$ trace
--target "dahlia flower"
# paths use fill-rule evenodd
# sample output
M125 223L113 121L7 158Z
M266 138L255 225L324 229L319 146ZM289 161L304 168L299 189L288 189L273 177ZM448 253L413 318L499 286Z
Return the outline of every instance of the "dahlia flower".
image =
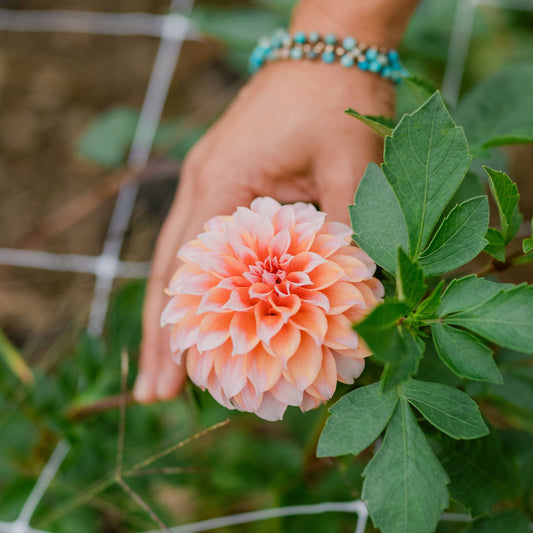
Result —
M171 348L177 363L182 364L183 352L189 377L198 386L209 391L218 402L230 409L253 412L265 420L280 420L288 405L297 406L304 412L332 398L337 382L351 383L364 369L364 358L371 354L351 327L379 302L384 288L373 276L376 266L362 250L350 244L351 229L345 224L325 221L325 215L309 204L282 205L270 198L262 197L253 201L250 208L239 207L231 216L217 216L205 223L205 232L182 247L177 255L185 262L173 276L166 293L172 297L161 317L162 326L171 325Z

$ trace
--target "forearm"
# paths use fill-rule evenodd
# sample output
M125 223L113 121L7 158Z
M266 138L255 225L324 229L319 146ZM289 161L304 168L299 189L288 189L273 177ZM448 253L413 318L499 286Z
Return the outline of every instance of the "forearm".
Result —
M317 31L322 34L334 33L341 38L349 35L354 37L359 41L391 48L395 48L399 45L409 21L417 5L419 0L300 0L294 11L291 26L291 31Z

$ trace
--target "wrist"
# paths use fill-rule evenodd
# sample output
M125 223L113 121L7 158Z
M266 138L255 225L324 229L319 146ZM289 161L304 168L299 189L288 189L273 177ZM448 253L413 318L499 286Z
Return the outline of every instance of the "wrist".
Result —
M314 31L321 33L337 33L339 37L354 36L361 42L392 48L397 48L402 38L410 18L419 0L330 0L326 3L322 0L301 0L294 11L290 27L290 32L301 31L307 32Z

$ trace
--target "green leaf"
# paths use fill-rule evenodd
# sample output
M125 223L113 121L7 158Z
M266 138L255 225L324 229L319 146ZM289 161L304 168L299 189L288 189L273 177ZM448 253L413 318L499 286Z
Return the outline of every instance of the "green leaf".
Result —
M500 231L493 228L488 228L487 233L485 237L488 242L483 251L489 254L493 257L499 261L505 261L506 254L505 247L505 237Z
M437 383L420 381L411 379L401 386L401 396L411 404L433 425L443 432L455 439L474 439L486 435L489 431L481 416L477 404L465 393L453 387Z
M529 252L528 254L518 257L517 258L513 260L513 266L523 265L528 264L533 262L533 253Z
M125 107L117 107L103 113L91 122L77 143L77 150L84 156L106 167L115 168L121 166L125 161L137 125L139 114L136 110Z
M397 269L396 264L397 259L396 252L398 246L406 251L409 249L406 223L397 199L391 187L380 168L375 163L370 163L357 189L354 202L349 208L352 227L355 233L354 239L361 248L379 265L389 272L395 274Z
M395 124L394 120L390 118L381 116L365 115L359 113L350 108L345 111L345 113L359 120L369 127L375 132L379 135L384 137L391 134Z
M423 250L441 214L463 180L471 159L462 129L455 125L445 107L440 94L436 93L421 107L412 114L404 116L390 137L385 138L385 150L383 170L397 197L408 228L410 256L415 257Z
M503 284L489 281L483 278L478 278L474 275L470 275L465 277L453 280L443 293L441 305L438 310L440 316L465 310L476 306L487 300L502 290L508 288L515 287L511 284Z
M512 509L493 516L483 517L477 520L467 527L462 533L530 533L529 521L527 516L517 509Z
M533 353L533 286L522 285L501 291L479 305L453 315L448 316L443 319L446 324L461 326L501 346L509 348L526 353Z
M379 383L374 384L357 389L345 395L328 410L333 414L328 419L319 439L317 451L317 457L336 456L351 453L357 455L371 444L378 437L385 427L393 413L398 399L396 391L381 393Z
M473 517L489 512L495 503L506 497L515 498L518 485L518 477L514 463L508 456L503 448L497 433L492 433L480 439L457 441L441 434L435 439L438 446L437 454L451 480L450 489L450 494L452 498L466 506L470 511Z
M471 260L481 252L487 242L484 237L487 231L489 211L488 200L486 196L481 196L469 200L456 206L442 222L435 235L418 260L426 276L438 275L455 269Z
M367 503L374 525L385 533L429 533L434 531L443 509L448 506L448 477L431 449L417 423L406 401L400 400L387 429L383 443L376 454L364 470L364 480L362 497Z
M456 374L466 379L496 383L503 383L503 379L493 358L491 350L476 337L470 333L441 323L432 323L431 328L434 343L440 358Z
M403 79L402 81L409 90L417 103L417 105L421 105L425 103L429 98L437 92L436 87L430 82L421 76L416 75L412 75Z
M354 329L361 335L372 352L380 359L384 361L392 361L398 357L404 347L403 337L398 333L398 322L411 308L404 302L388 301L372 309L374 310L362 321L354 325Z
M533 237L529 237L529 238L524 239L522 245L524 254L528 254L529 252L533 251Z
M524 254L528 254L529 252L533 251L533 219L531 219L531 224L532 232L531 237L529 237L523 240L522 246Z
M441 299L442 291L444 284L444 280L440 280L439 282L432 292L427 298L422 301L416 310L415 315L416 318L422 320L427 320L433 318L436 314L437 310L441 304Z
M533 103L529 95L533 93L533 64L522 64L509 67L499 71L479 84L460 101L455 116L458 123L463 126L469 143L474 151L495 146L533 141Z
M426 288L424 281L423 272L416 262L412 261L400 247L398 250L398 291L400 301L405 301L413 309L424 295Z
M505 244L509 243L516 234L522 221L522 217L518 210L518 204L520 196L516 184L503 172L497 171L485 166L484 169L487 173L489 177L489 182L491 191L497 206L500 220L501 232L505 240Z
M381 376L382 390L385 391L391 390L404 382L417 372L420 360L424 351L425 346L423 340L412 335L403 327L397 328L396 332L399 338L399 347L393 359L386 363L385 368Z

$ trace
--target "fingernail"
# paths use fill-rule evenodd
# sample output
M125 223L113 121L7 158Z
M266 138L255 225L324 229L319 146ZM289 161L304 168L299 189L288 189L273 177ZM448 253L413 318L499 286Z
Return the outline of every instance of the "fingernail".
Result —
M176 377L174 372L165 372L161 374L160 373L157 383L156 389L158 398L165 400L172 398L176 393L177 388Z
M144 373L140 373L137 377L134 388L133 395L135 400L141 403L144 403L150 401L150 397L151 391L150 382L147 375Z

